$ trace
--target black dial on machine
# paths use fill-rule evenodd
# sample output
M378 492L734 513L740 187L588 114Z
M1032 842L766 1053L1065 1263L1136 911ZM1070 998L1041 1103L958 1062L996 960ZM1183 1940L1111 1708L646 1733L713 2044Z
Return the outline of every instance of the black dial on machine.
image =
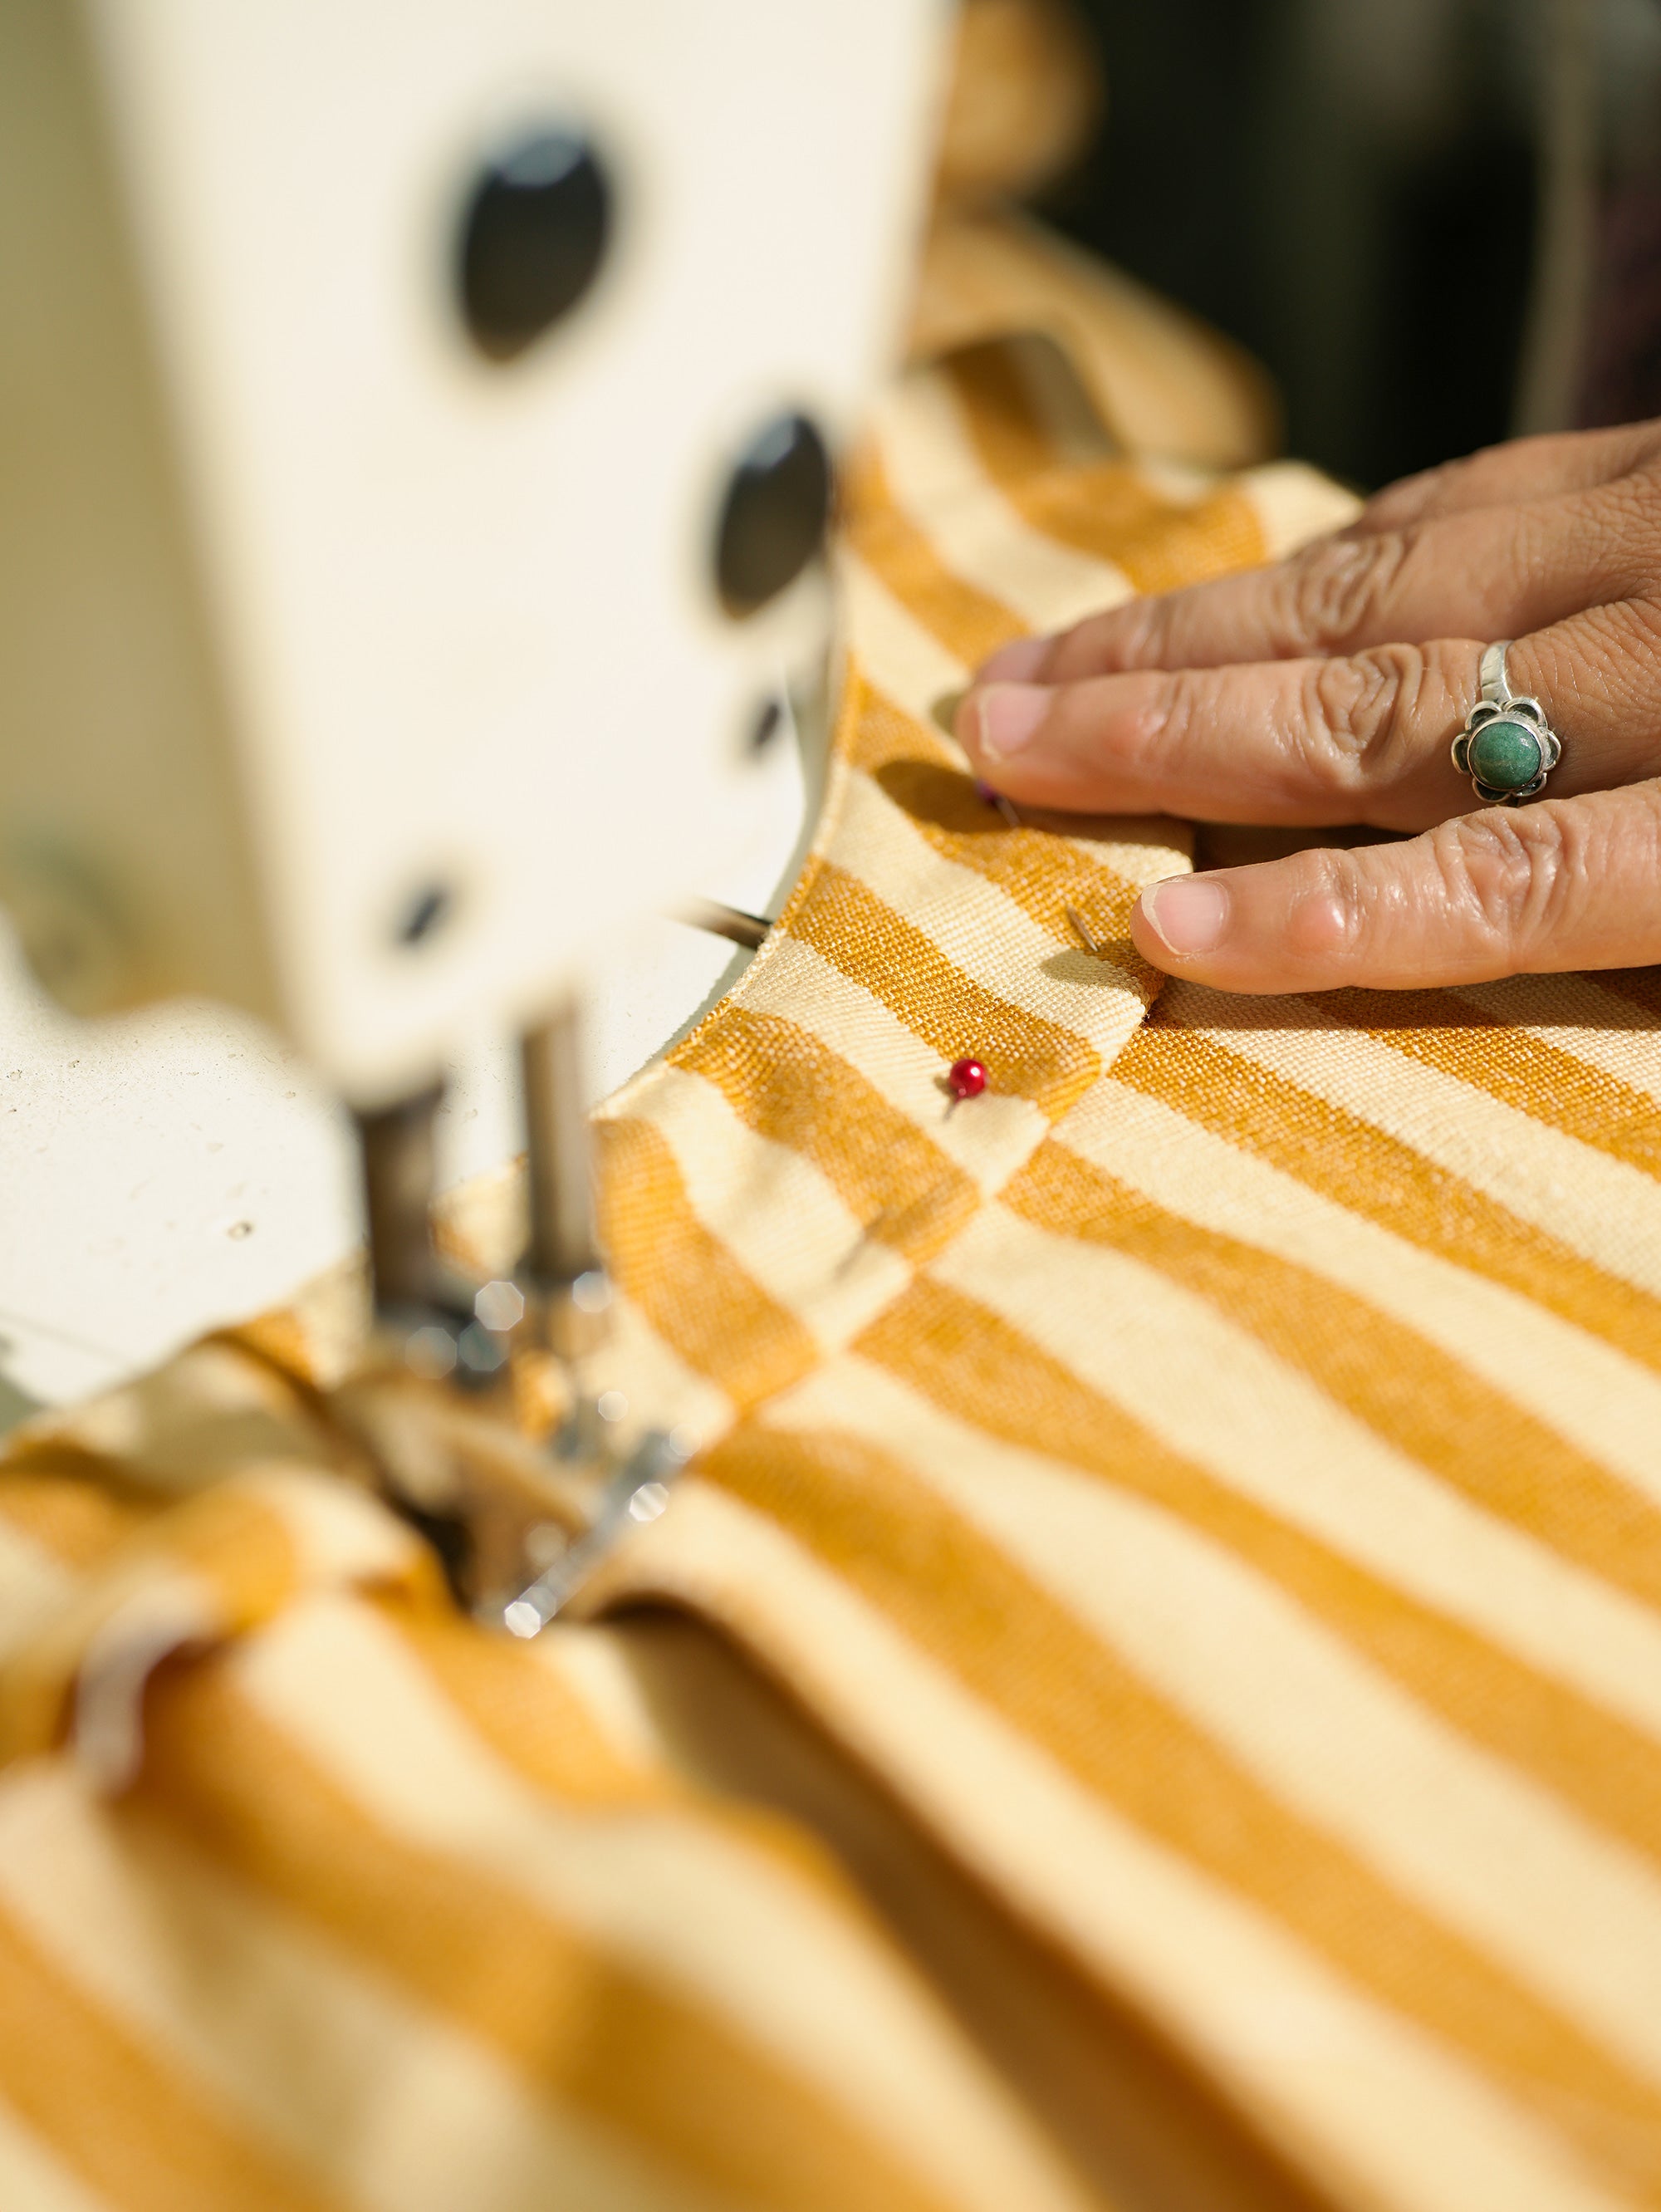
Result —
M483 166L473 181L460 228L456 276L464 320L476 347L494 362L517 358L576 307L590 289L603 261L613 226L613 194L605 170L583 133L568 126L551 126L525 134Z
M729 480L717 530L714 580L726 613L738 618L753 613L791 584L821 549L829 519L833 476L825 442L813 422L798 413L774 418L751 441Z

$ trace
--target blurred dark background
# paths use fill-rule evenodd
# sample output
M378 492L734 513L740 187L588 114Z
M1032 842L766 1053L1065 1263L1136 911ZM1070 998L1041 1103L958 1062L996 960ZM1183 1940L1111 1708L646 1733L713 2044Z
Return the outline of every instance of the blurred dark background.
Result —
M1106 123L1089 155L1046 200L1051 220L1246 343L1281 387L1289 449L1366 488L1512 433L1661 412L1661 0L1076 0L1100 43L1108 84Z

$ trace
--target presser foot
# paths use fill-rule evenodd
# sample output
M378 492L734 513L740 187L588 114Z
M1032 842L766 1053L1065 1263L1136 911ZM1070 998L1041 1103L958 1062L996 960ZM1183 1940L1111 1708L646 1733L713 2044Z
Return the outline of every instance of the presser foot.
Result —
M431 1228L437 1088L358 1117L375 1321L359 1370L335 1392L337 1413L366 1449L385 1496L434 1548L456 1600L477 1620L524 1638L540 1632L621 1539L661 1512L691 1447L679 1430L641 1426L606 1370L614 1294L598 1254L579 1008L568 1000L521 1037L520 1064L527 1138L528 1248L514 1276L465 1285L434 1249Z

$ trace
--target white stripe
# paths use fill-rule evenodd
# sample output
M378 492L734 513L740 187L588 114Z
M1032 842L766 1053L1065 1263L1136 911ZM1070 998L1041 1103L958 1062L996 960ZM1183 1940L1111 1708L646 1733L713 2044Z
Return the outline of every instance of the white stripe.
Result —
M308 2169L374 2212L451 2212L460 2203L498 2212L540 2212L551 2202L593 2212L675 2212L713 2201L680 2175L654 2171L635 2147L552 2102L543 2085L523 2081L488 2045L337 1954L300 1919L239 1891L213 1866L153 1826L122 1834L64 1764L34 1765L0 1796L0 1896L57 1965L122 2025Z
M646 1776L662 1776L667 1756L663 1730L646 1685L633 1662L627 1625L564 1620L556 1633L543 1633L524 1647L530 1657L557 1680L561 1691L577 1699L613 1754Z
M840 556L839 573L847 603L848 628L856 662L883 693L957 750L943 708L968 685L971 672L896 599L871 568L845 550Z
M730 1429L737 1412L731 1400L712 1381L693 1370L650 1323L639 1303L615 1285L608 1340L585 1366L585 1379L597 1393L610 1386L624 1391L630 1407L626 1435L645 1427L678 1428L687 1432L700 1449Z
M1038 1108L1024 1098L985 1095L973 1102L976 1111L954 1110L942 1085L947 1063L873 994L802 942L784 937L744 994L745 1006L797 1023L851 1063L887 1102L910 1119L985 1192L996 1189L1024 1163L1048 1132L1049 1123Z
M226 1478L223 1486L231 1495L245 1495L278 1518L294 1548L298 1579L336 1583L391 1581L407 1574L425 1556L418 1538L378 1498L343 1481L330 1471L280 1463L268 1466L255 1465Z
M0 1662L21 1648L65 1605L82 1579L39 1542L0 1513Z
M1052 1234L990 1206L932 1266L931 1273L997 1312L1094 1389L1124 1407L1173 1449L1425 1604L1474 1629L1661 1739L1661 1621L1653 1611L1476 1506L1383 1441L1207 1301L1125 1255Z
M1500 981L1461 987L1456 994L1481 1011L1533 1036L1661 1103L1661 1032L1654 1017L1584 975L1514 976Z
M852 775L843 817L831 858L924 935L958 970L996 997L1092 1043L1100 1057L1115 1055L1142 1020L1145 1005L1140 992L1123 973L1079 946L1062 945L991 881L942 854L867 775ZM967 1036L962 1049L974 1053L979 1040Z
M743 1122L716 1086L697 1075L665 1065L652 1089L637 1096L634 1112L658 1129L676 1155L693 1209L766 1293L803 1321L825 1351L846 1343L910 1282L912 1271L901 1255L865 1236L864 1228L818 1168L795 1149L760 1135Z
M1049 1579L1079 1610L1167 1691L1256 1766L1272 1787L1489 1947L1631 2062L1661 2079L1661 1886L1642 1861L1452 1730L1259 1577L1178 1520L1091 1476L1028 1472L1032 1531L1048 1515ZM1307 1392L1207 1310L1120 1255L1070 1244L991 1207L979 1213L933 1272L973 1291L1076 1372L1133 1401L1141 1393L1110 1375L1152 1376L1144 1395L1174 1409L1161 1425L1171 1441L1266 1489L1278 1437L1287 1492L1349 1491L1349 1518L1369 1516L1368 1485L1385 1486L1415 1512L1421 1579L1439 1579L1434 1555L1473 1577L1496 1558L1510 1570L1513 1626L1525 1604L1554 1605L1571 1583L1584 1598L1576 1626L1606 1629L1600 1593L1494 1527L1463 1558L1456 1550L1472 1516L1337 1418L1322 1423ZM1636 1607L1609 1607L1626 1638L1604 1637L1603 1662L1647 1640L1640 1695L1653 1717L1661 1700L1661 1648ZM1036 1562L1011 1510L998 1526ZM1388 1540L1373 1505L1375 1541ZM1209 1410L1185 1416L1197 1396Z
M1232 479L1214 468L1155 455L1140 455L1122 464L1129 475L1165 503L1182 508L1194 508L1228 488Z
M949 710L971 679L967 666L957 661L893 598L877 576L850 555L844 555L844 577L861 672L879 695L922 727L961 771L970 773L969 763L950 729ZM1188 830L1167 817L1113 817L1108 836L1068 835L1052 825L1048 831L1058 843L1139 887L1191 867ZM739 988L741 996L748 988L748 975Z
M893 501L930 539L942 565L1006 606L1031 630L1057 629L1134 597L1134 588L1122 570L1108 562L1071 549L1031 527L984 473L947 380L936 371L915 371L878 401L873 424Z
M1348 526L1361 511L1361 502L1355 495L1306 464L1280 461L1245 471L1231 480L1252 506L1264 534L1266 560L1276 560L1318 536Z
M524 1247L529 1227L524 1169L522 1161L512 1160L471 1176L439 1193L433 1204L435 1220L465 1255L468 1266L490 1274L510 1274Z
M1216 1042L1390 1134L1603 1269L1652 1294L1661 1294L1661 1188L1651 1176L1538 1121L1468 1083L1407 1057L1355 1028L1335 1023L1308 1000L1234 1001L1176 983L1173 1008Z
M681 1810L571 1808L530 1789L463 1723L391 1631L363 1607L324 1599L292 1612L235 1658L239 1685L377 1821L400 1838L483 1869L594 1942L729 2017L744 2034L819 2085L914 2168L973 2206L1076 2206L1005 2100L863 1926L772 1856Z
M737 1621L822 1722L873 1766L954 1853L1117 1990L1129 1989L1306 2170L1312 2161L1338 2201L1391 2203L1415 2211L1611 2212L1617 2201L1569 2162L1561 2142L1413 2024L1380 2008L1256 1908L1152 1838L1064 1773L1050 1755L967 1695L960 1683L770 1522L691 1478L675 1509L647 1531L655 1552L646 1588L670 1588L718 1619Z
M112 2200L95 2194L0 2100L0 2203L10 2212L117 2212Z
M1055 1130L1058 1139L1174 1214L1326 1278L1441 1348L1491 1388L1661 1504L1661 1377L1519 1293L1429 1252L1332 1200L1156 1099L1112 1079L1096 1086Z

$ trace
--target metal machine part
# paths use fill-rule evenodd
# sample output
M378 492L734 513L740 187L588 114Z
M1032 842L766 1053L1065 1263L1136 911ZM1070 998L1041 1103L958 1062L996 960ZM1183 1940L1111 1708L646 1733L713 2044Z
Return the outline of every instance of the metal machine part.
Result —
M618 0L586 10L502 0L15 0L0 19L0 891L38 978L74 1012L96 1015L192 994L249 1011L294 1041L355 1118L383 1373L494 1386L517 1344L539 1343L569 1367L579 1407L609 1298L593 1221L577 1005L611 942L647 915L677 912L748 844L779 732L821 679L832 617L821 550L834 457L894 341L926 177L944 0ZM529 1158L530 1239L505 1328L442 1265L429 1228L439 1079L460 1039L484 1024L518 1039ZM583 1417L559 1447L621 1483L603 1423Z
M695 900L684 909L682 917L691 925L750 951L759 949L771 925L766 919L713 900Z
M536 1636L562 1610L616 1540L630 1527L654 1521L668 1504L669 1486L691 1455L688 1442L674 1432L650 1431L610 1478L591 1524L500 1612L500 1625L521 1639Z
M823 659L830 611L818 563L830 465L894 341L926 175L943 0L615 0L589 9L497 0L15 0L0 19L0 888L41 980L83 1013L195 993L271 1019L355 1108L374 1109L430 1085L465 1024L535 1027L637 915L676 909L745 839L758 776L758 706Z
M434 1119L443 1094L436 1086L409 1099L355 1117L363 1166L364 1205L373 1298L378 1314L421 1314L439 1302L439 1283L430 1227L430 1208L435 1184Z
M549 1348L567 1362L580 1362L595 1350L603 1334L609 1294L599 1255L584 1075L581 1009L569 1000L544 1023L525 1032L519 1043L527 1139L527 1172L530 1233L524 1267L536 1304L540 1332Z

